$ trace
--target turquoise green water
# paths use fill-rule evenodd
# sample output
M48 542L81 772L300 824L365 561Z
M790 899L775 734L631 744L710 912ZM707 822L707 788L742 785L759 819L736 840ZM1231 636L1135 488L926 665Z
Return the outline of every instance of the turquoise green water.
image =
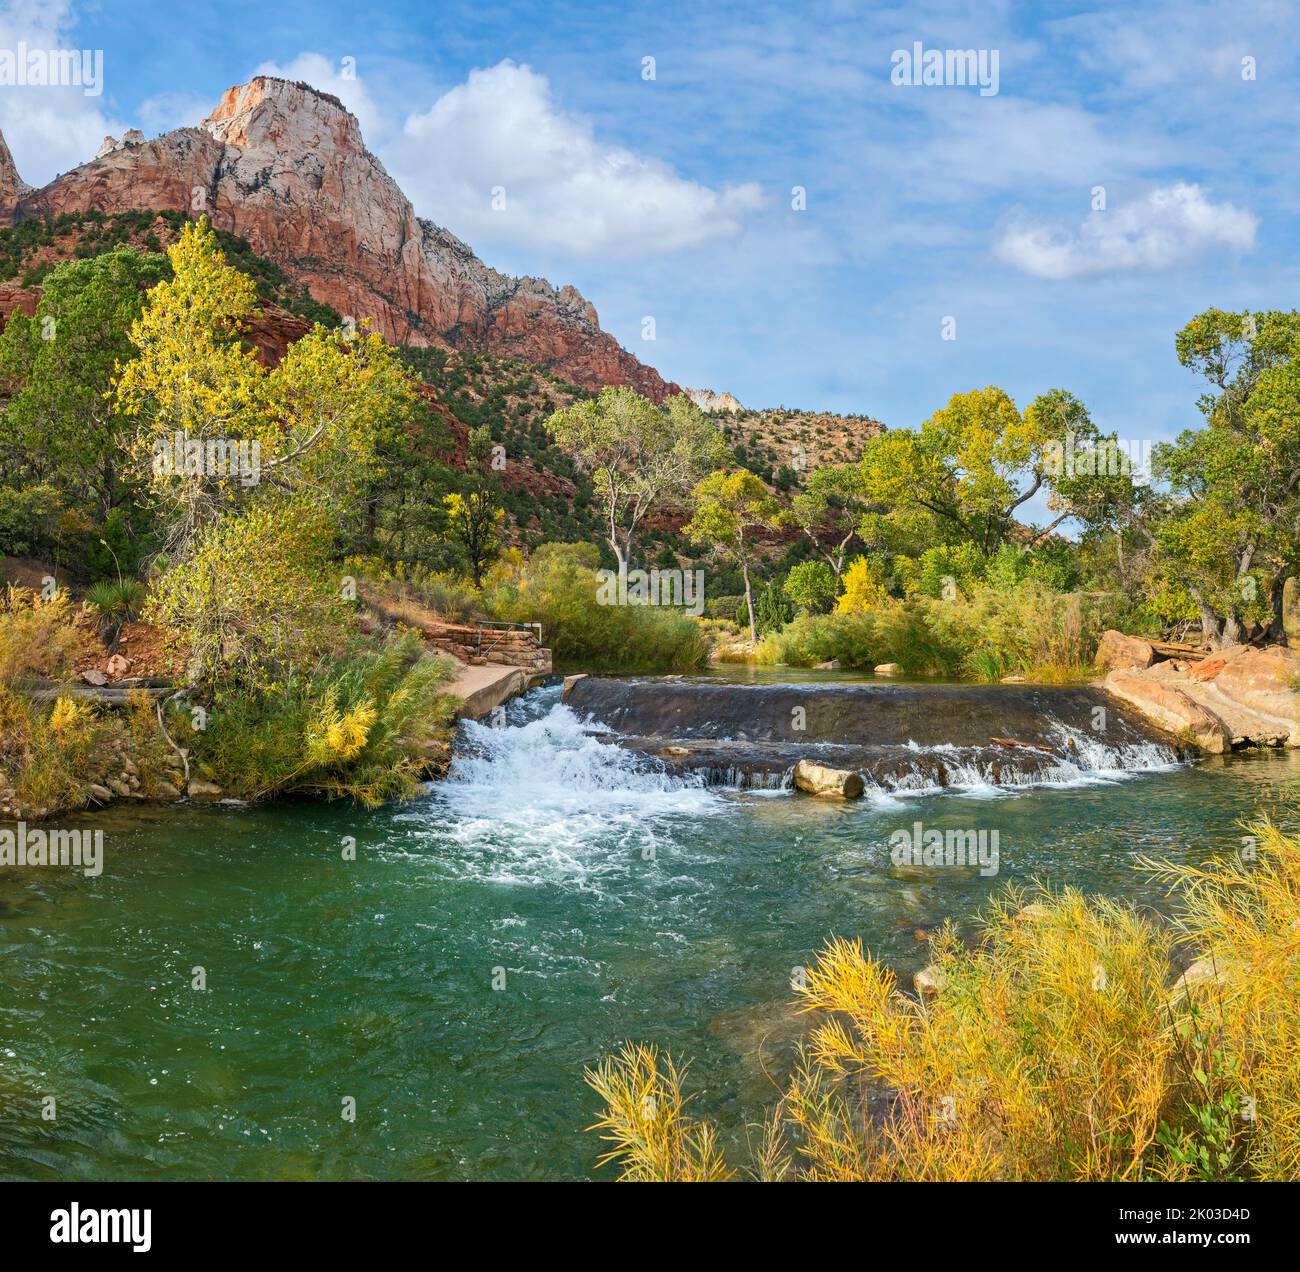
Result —
M1241 819L1271 806L1300 775L1300 756L1239 758L1066 788L932 794L837 805L785 794L745 794L681 786L635 768L632 758L589 737L548 692L511 708L511 728L473 734L477 755L419 803L372 813L295 802L262 808L146 808L107 811L88 823L105 831L105 872L94 880L60 869L0 870L0 1178L566 1178L590 1175L598 1143L583 1131L597 1111L581 1070L626 1038L656 1040L690 1061L701 1104L735 1139L770 1099L796 1031L788 1010L790 976L831 933L861 937L906 974L925 961L913 931L952 917L968 921L994 887L1033 878L1156 901L1131 866L1139 851L1200 859L1238 846ZM887 859L889 833L920 819L927 827L999 830L1000 874L988 880L965 870L901 875ZM355 862L340 857L345 836L358 842ZM45 1097L55 1096L56 1120L40 1118ZM207 990L191 988L194 967L205 968ZM341 1117L345 1097L356 1100L355 1121Z

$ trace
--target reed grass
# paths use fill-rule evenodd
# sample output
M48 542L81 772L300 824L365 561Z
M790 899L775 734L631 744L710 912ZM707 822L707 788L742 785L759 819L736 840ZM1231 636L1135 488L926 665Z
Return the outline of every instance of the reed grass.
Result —
M1144 1180L1293 1179L1300 1177L1300 841L1267 822L1252 827L1241 855L1200 866L1145 860L1141 867L1166 883L1177 900L1172 921L1159 921L1126 904L1069 890L1008 891L990 908L973 948L947 926L930 941L938 993L921 996L902 990L893 971L854 940L830 940L810 970L797 999L811 1026L795 1071L765 1125L749 1171L757 1179L794 1178L811 1181ZM654 1050L630 1044L587 1076L607 1107L599 1126L616 1140L603 1161L617 1163L625 1178L733 1177L717 1154L718 1134L707 1122L685 1116L680 1071ZM635 1122L636 1099L657 1098L654 1117ZM1189 951L1198 955L1190 970L1174 976Z

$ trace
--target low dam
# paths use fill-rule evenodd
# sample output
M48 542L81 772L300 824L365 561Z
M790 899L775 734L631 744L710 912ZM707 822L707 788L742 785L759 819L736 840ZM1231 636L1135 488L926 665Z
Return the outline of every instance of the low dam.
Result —
M583 677L570 684L563 701L577 714L608 730L608 740L658 758L671 772L700 774L708 784L756 788L782 788L800 759L861 773L868 790L914 790L948 786L1018 785L1067 782L1083 774L1163 769L1182 758L1175 744L1101 690L1084 686L843 683L742 684L678 677L615 678Z

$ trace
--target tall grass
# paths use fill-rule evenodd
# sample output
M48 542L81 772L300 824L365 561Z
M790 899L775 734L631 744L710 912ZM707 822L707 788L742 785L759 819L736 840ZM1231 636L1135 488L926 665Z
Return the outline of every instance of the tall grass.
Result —
M1254 828L1254 856L1199 867L1146 862L1178 895L1176 920L1161 925L1126 904L1065 892L1006 893L986 917L981 942L970 949L947 927L931 941L938 993L920 997L902 991L892 971L854 941L834 940L823 950L800 992L799 1007L812 1021L802 1057L766 1129L754 1172L758 1178L793 1177L814 1181L905 1180L1097 1180L1294 1179L1300 1176L1300 839L1265 824ZM717 1134L704 1123L656 1116L634 1126L628 1093L667 1090L669 1109L681 1110L680 1075L667 1058L650 1069L644 1049L626 1048L587 1078L607 1104L600 1126L620 1136L611 1155L626 1175L644 1179L681 1178L682 1143L716 1147ZM1171 971L1184 945L1202 958L1175 983ZM726 1167L710 1155L710 1178L726 1177Z
M1044 680L1073 680L1096 674L1091 662L1102 633L1116 623L1117 597L1053 592L1032 581L1007 591L975 586L948 601L917 594L904 602L890 601L874 611L849 615L803 616L761 640L756 657L760 663L805 666L836 658L845 669L867 669L884 662L896 662L907 674L959 676L991 682L1013 672Z
M556 669L570 668L596 672L689 672L703 667L708 661L709 641L698 620L676 608L643 604L601 604L602 586L598 575L599 551L589 544L545 544L526 561L504 561L492 570L484 589L484 604L495 619L520 622L541 622L544 644L551 648Z

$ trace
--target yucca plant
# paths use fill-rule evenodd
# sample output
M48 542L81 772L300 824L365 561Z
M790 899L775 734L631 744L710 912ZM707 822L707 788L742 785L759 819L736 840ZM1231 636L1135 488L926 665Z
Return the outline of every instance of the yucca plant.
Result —
M100 635L110 649L116 642L124 625L137 618L142 611L146 596L146 586L136 579L119 578L101 580L91 585L86 591L85 602L88 608L97 615Z

